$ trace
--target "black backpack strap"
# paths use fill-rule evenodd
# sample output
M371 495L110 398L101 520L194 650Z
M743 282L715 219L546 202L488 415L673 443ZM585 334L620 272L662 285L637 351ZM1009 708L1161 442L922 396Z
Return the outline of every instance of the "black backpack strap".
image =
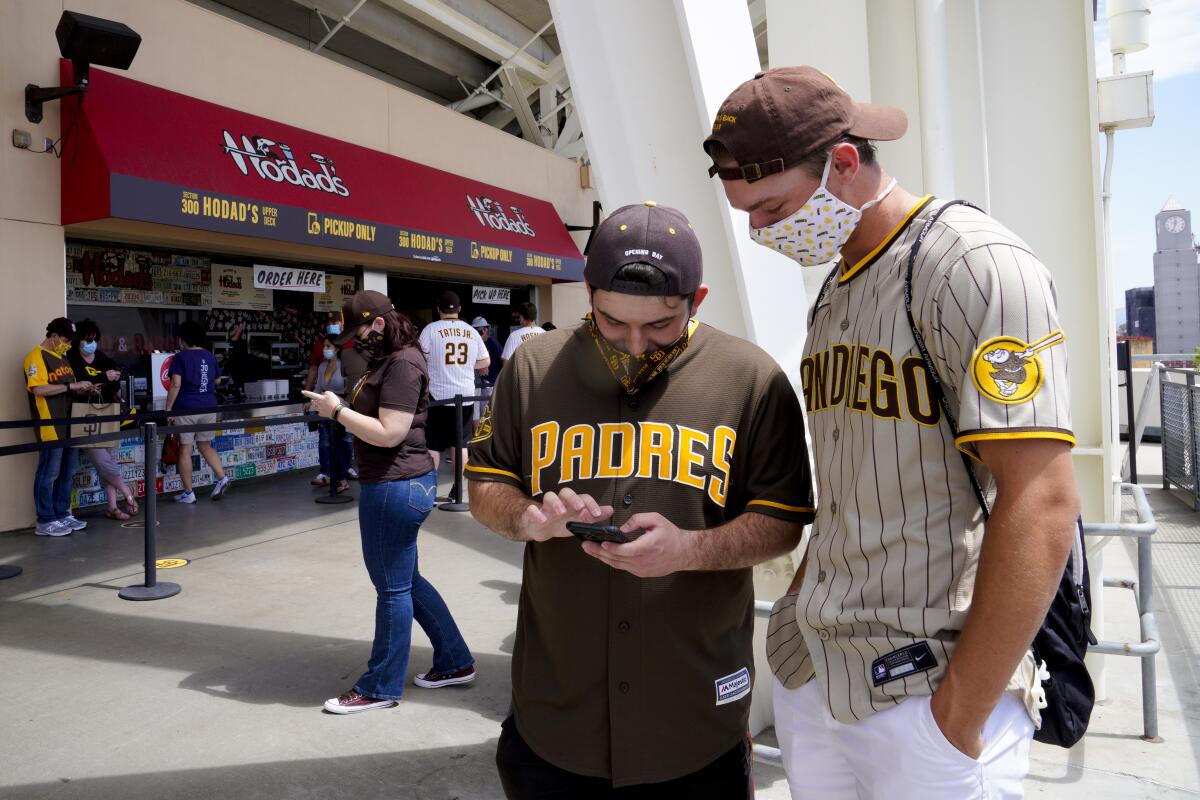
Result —
M904 294L905 310L916 345L925 363L933 393L936 397L955 441L959 435L955 415L946 396L938 372L921 333L916 324L912 310L912 277L914 265L921 245L937 220L952 206L961 205L978 210L978 207L965 200L951 200L932 213L925 221L909 251L904 278ZM985 520L991 515L985 495L976 475L969 456L965 453L959 450L975 495Z

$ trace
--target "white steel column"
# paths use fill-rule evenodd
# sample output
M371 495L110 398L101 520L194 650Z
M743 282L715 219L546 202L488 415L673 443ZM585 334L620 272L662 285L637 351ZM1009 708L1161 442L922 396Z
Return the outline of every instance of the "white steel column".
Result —
M361 289L377 291L386 295L388 290L387 281L388 277L388 273L383 270L367 268L363 270L363 285Z
M681 209L692 222L705 252L705 280L712 291L699 316L729 333L746 336L772 354L794 378L798 368L804 331L794 323L807 306L799 268L749 241L747 216L729 209L718 181L707 176L709 161L700 147L720 103L731 90L760 70L748 10L742 0L677 0L673 3L614 0L601 4L551 0L551 6L600 197L607 214L619 206L649 199Z

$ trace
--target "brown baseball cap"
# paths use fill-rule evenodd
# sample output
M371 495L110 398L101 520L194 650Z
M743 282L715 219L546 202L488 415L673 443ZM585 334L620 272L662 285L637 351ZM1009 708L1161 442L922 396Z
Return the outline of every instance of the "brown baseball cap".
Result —
M333 339L333 343L340 346L352 339L361 325L370 322L394 309L392 302L386 295L374 290L362 290L357 292L345 301L342 308L343 331Z
M759 73L733 91L722 104L714 121L712 133L702 144L707 154L713 156L713 144L720 143L737 162L737 166L710 167L709 176L718 175L724 180L744 180L752 182L795 166L811 153L829 145L845 134L869 140L886 141L899 139L907 129L907 116L903 109L892 106L857 103L827 74L811 66L779 67Z
M652 291L663 296L689 296L700 287L702 280L702 254L700 244L689 221L680 211L649 201L639 204L620 207L599 224L589 248L583 277L593 288L627 294L648 294L645 284L620 281L615 277L622 267L634 263L643 263L657 268L666 279L666 291Z

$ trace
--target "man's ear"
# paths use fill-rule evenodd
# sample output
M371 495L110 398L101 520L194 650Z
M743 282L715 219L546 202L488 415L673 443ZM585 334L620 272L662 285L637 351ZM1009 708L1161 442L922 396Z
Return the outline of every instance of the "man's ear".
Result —
M378 332L383 332L386 326L386 320L382 317L376 317L372 322L371 329Z

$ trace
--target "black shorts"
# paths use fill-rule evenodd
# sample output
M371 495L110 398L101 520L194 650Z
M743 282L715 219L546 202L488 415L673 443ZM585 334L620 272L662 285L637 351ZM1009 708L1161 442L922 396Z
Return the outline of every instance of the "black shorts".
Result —
M426 428L427 447L430 451L439 452L455 447L454 405L432 407L428 409ZM472 434L472 423L474 416L474 403L467 403L462 406L462 422L463 428L462 441L464 448L471 438Z

